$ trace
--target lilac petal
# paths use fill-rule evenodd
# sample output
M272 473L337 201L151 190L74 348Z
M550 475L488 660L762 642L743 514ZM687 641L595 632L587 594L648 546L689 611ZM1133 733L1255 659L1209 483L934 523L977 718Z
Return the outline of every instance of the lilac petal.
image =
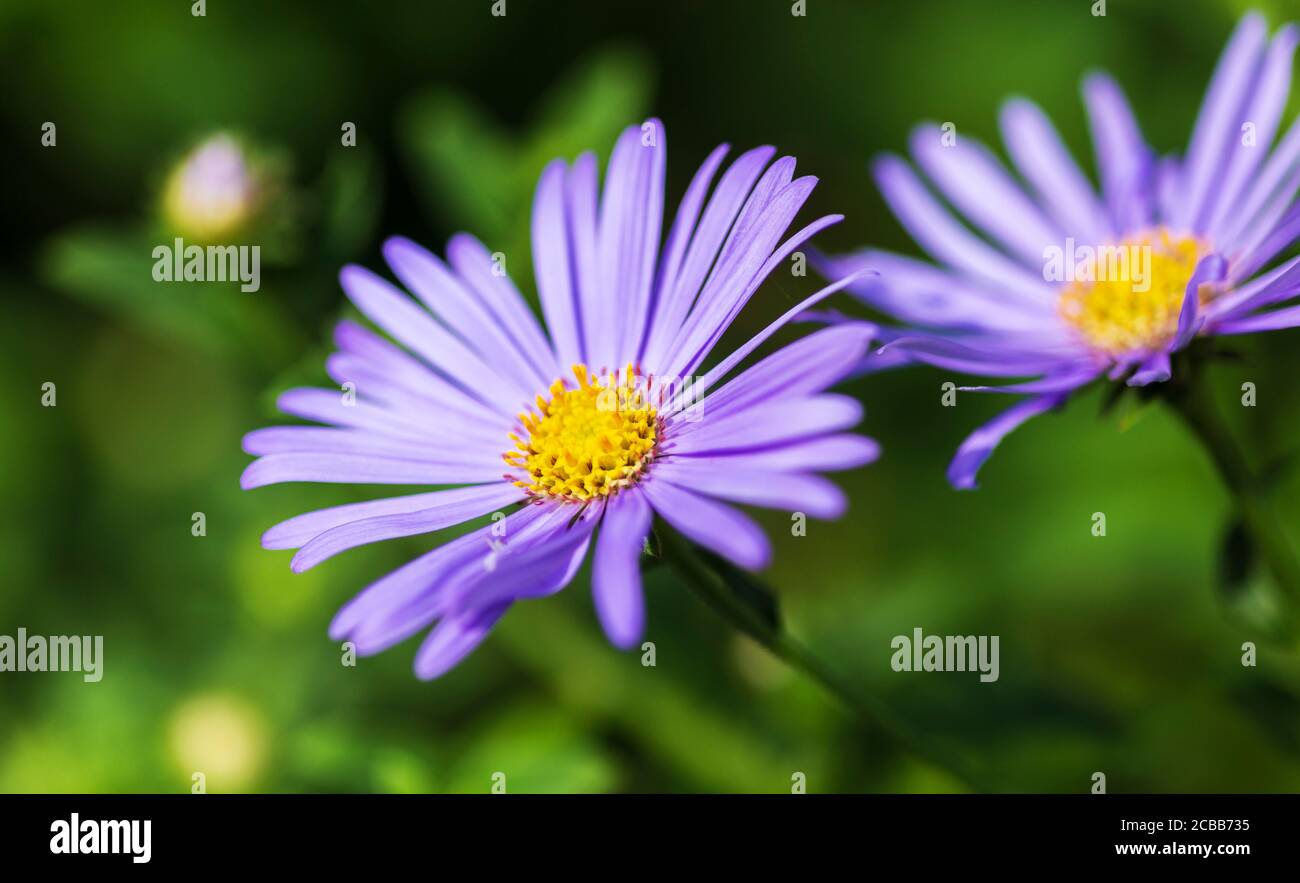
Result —
M1168 352L1161 351L1153 354L1141 363L1136 371L1127 381L1127 385L1131 387L1144 387L1153 383L1167 382L1171 375L1170 357Z
M1061 333L1053 300L1040 293L1030 298L1019 292L996 289L982 282L909 257L876 250L867 250L858 254L832 260L824 273L831 279L866 269L875 269L880 275L860 278L851 288L852 293L869 304L908 324L950 329L978 329L992 331L1035 331L1049 335Z
M706 397L698 407L714 419L728 415L753 404L777 399L804 396L824 390L844 378L867 351L875 328L864 324L848 324L821 330L780 349L748 369Z
M513 536L491 555L481 560L466 562L458 576L465 576L447 598L447 608L453 611L494 605L499 602L544 597L558 592L569 584L583 563L597 519L594 506L575 519L568 504L553 507L552 513L530 526L528 534Z
M445 512L468 504L472 509L476 500L485 504L478 511L448 523L456 523L509 504L507 489L513 487L500 481L489 484L346 504L301 514L278 524L266 531L262 537L262 546L267 549L297 549L316 537L334 528L379 517L423 512L443 506Z
M1241 286L1211 301L1206 310L1209 320L1215 322L1233 318L1256 309L1274 304L1300 294L1300 257L1296 257Z
M1234 239L1230 252L1241 256L1235 266L1237 279L1241 279L1256 271L1265 259L1263 252L1264 243L1271 241L1271 247L1276 247L1278 233L1287 232L1279 226L1294 220L1296 208L1295 201L1297 193L1300 189L1300 167L1291 171L1276 194L1270 197L1266 203Z
M321 482L326 483L456 485L490 482L502 478L503 467L500 461L477 464L455 461L393 459L333 453L294 453L263 456L249 465L241 476L241 488L248 489L284 482Z
M655 465L655 480L665 481L700 494L733 502L794 512L804 512L817 518L832 519L840 517L848 506L842 491L828 480L816 475L777 472L733 467L714 468L686 458L673 457Z
M959 391L1013 394L1034 394L1070 391L1086 385L1096 379L1102 372L1103 368L1089 359L1076 365L1064 367L1043 378L1023 383L997 386L968 386L958 387Z
M400 459L422 459L429 456L430 448L427 442L409 440L358 429L308 426L278 426L255 430L245 435L242 441L244 452L255 456L290 453L348 453Z
M478 399L472 397L431 370L423 363L381 336L351 321L344 320L335 327L335 340L341 351L333 355L348 359L347 364L362 366L372 374L385 377L390 384L418 394L438 403L440 408L495 425L502 415Z
M1300 237L1300 201L1291 205L1277 221L1268 225L1269 232L1262 238L1257 234L1248 240L1250 244L1244 258L1235 262L1231 269L1231 278L1238 280L1247 279L1275 258L1278 254L1287 249Z
M947 265L983 280L996 287L1013 289L1031 297L1051 297L1052 290L1042 278L1041 266L1031 269L1014 261L985 243L956 221L930 194L904 161L894 155L880 157L872 167L879 189L893 212L913 239L928 252Z
M854 398L833 394L823 394L812 397L777 401L754 406L717 420L705 419L693 431L670 437L666 445L669 452L698 453L755 448L836 431L856 425L862 419L862 407Z
M1283 309L1230 320L1217 325L1215 329L1215 334L1230 335L1293 328L1300 324L1300 306L1293 306Z
M969 374L1012 377L1051 373L1077 358L1058 354L995 349L967 345L954 340L931 336L914 335L899 338L880 348L879 353L902 352L920 362Z
M1089 243L1103 243L1115 238L1105 211L1088 180L1070 155L1049 119L1035 104L1024 99L1013 99L1004 105L1000 120L1005 144L1017 167L1034 188L1067 235ZM1058 239L1055 244L1064 248L1064 241ZM1039 252L1040 267L1043 255Z
M527 543L540 533L544 539L555 507L526 506L505 518L466 534L432 550L374 582L341 608L331 624L329 634L333 640L351 639L360 655L377 653L425 628L436 618L454 611L451 598L461 585L478 576L502 535L512 543Z
M1223 167L1215 179L1216 196L1206 226L1211 241L1216 241L1224 231L1224 226L1242 191L1272 144L1290 89L1292 63L1298 37L1296 27L1288 25L1280 30L1269 46L1256 82L1252 86L1248 103L1237 122L1236 130L1227 144ZM1254 140L1249 144L1244 143L1241 128L1247 122L1254 126Z
M349 389L358 397L352 404L344 404L340 392L331 390L322 400L323 408L312 409L327 416L323 422L352 424L346 420L358 403L366 408L376 407L385 414L384 422L403 425L416 431L427 449L431 443L458 443L472 438L489 445L500 445L514 422L498 415L459 409L444 402L424 390L414 390L394 382L393 378L376 366L348 353L334 353L326 358L326 371L342 390ZM312 396L320 396L322 392L313 390Z
M775 152L774 148L765 146L750 150L738 157L722 176L705 209L698 226L694 232L680 271L662 301L667 311L647 342L644 351L645 365L656 366L662 364L669 348L676 341L678 333L697 297L726 237L755 183Z
M1181 197L1170 220L1175 228L1202 231L1205 214L1211 209L1216 175L1220 174L1229 142L1240 137L1238 120L1246 105L1267 35L1267 26L1262 16L1251 12L1241 19L1219 60L1203 103L1187 150Z
M1083 87L1103 192L1114 229L1119 233L1144 229L1151 225L1151 205L1148 191L1154 158L1141 133L1132 111L1119 86L1108 75L1097 73L1086 78Z
M448 258L458 274L477 294L490 311L494 320L503 326L512 343L517 346L539 376L548 379L553 379L563 373L555 358L554 351L522 295L508 276L498 272L493 257L482 243L472 235L461 233L452 237L448 244Z
M639 350L653 279L654 260L661 225L664 147L662 126L653 119L650 144L640 125L626 128L615 145L607 170L598 223L598 276L602 297L594 301L595 313L590 323L584 313L584 327L591 329L585 342L593 368L619 368L618 361Z
M525 390L509 383L418 305L380 277L359 266L349 265L340 272L340 280L346 294L361 311L391 336L456 381L463 390L503 413L511 414L531 398L532 390Z
M544 389L554 378L554 371L548 377L531 364L481 297L469 289L437 256L405 237L390 237L383 245L384 257L399 280L471 350L486 363L490 363L520 390Z
M663 250L663 256L659 263L654 289L655 293L645 343L638 357L642 356L652 348L660 337L674 337L690 308L694 292L682 291L676 283L709 187L729 148L725 143L714 149L697 171L680 203Z
M376 513L332 527L316 535L302 546L291 562L293 572L302 572L347 549L388 539L422 534L440 530L506 507L522 500L525 496L522 490L506 481L494 484L434 492L425 496L426 505L419 509Z
M1068 397L1068 393L1057 393L1027 399L1006 410L970 435L962 444L947 471L948 480L957 490L977 488L976 477L981 467L1004 437L1029 419L1062 404Z
M880 447L874 440L854 434L843 434L822 437L733 454L708 454L674 453L671 462L682 464L697 463L704 467L723 471L731 469L770 472L837 471L857 468L875 461L880 456Z
M758 571L770 564L771 548L762 530L752 519L730 506L710 500L665 481L657 481L651 478L640 485L655 511L671 525L691 540L742 567Z
M564 366L584 361L581 332L576 273L572 257L565 189L565 163L557 158L542 171L534 200L532 216L532 254L538 290L543 313L553 341L557 360Z
M858 277L850 276L829 285L800 302L766 327L760 332L725 358L687 391L675 398L663 412L667 416L690 404L690 397L702 395L723 379L743 360L781 328L816 304L853 283Z
M1180 350L1195 336L1200 326L1197 315L1199 307L1199 290L1202 285L1215 283L1222 280L1226 274L1227 263L1220 255L1210 254L1200 260L1187 284L1184 301L1180 313L1176 336L1172 346L1172 351Z
M1063 241L1064 234L1042 212L986 147L965 137L953 143L944 143L944 133L934 124L925 124L914 130L910 140L912 154L922 168L954 206L975 224L1000 242L1016 256L1031 266L1040 265L1045 247Z
M470 609L444 619L437 624L422 644L415 659L414 670L417 677L422 680L432 680L452 669L481 643L510 606L510 602L504 602L488 607Z
M652 509L639 489L632 490L612 497L606 506L593 561L592 581L593 599L597 615L608 638L615 647L625 650L635 646L643 633L645 614L640 565L644 541L649 532L652 518Z
M690 373L703 359L768 274L801 242L840 218L824 218L799 233L774 253L773 250L816 184L816 178L804 177L789 184L778 193L734 245L730 261L710 279L685 323L684 330L668 354L661 373L677 377Z

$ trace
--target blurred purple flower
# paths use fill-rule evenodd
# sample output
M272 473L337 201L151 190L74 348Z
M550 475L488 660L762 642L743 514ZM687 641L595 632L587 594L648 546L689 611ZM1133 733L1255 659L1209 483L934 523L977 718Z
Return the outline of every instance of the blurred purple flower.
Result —
M917 361L971 375L1035 378L1026 382L966 389L1028 396L968 437L951 463L947 477L956 488L975 488L977 472L1003 437L1027 420L1064 402L1071 393L1103 375L1137 387L1170 379L1170 356L1199 335L1233 335L1300 325L1300 306L1269 310L1300 293L1300 257L1269 266L1300 235L1300 121L1272 148L1289 90L1297 30L1288 24L1270 40L1265 20L1253 13L1242 18L1218 63L1184 157L1157 157L1147 145L1119 87L1105 74L1090 75L1083 85L1101 184L1099 194L1075 163L1044 113L1026 99L1012 99L1001 110L1003 141L1021 179L1014 178L989 150L934 124L917 128L911 142L913 160L975 233L938 201L906 161L890 154L877 160L873 172L887 202L906 230L939 264L875 250L824 260L834 277L870 266L880 277L854 282L852 292L909 327L881 330L886 344L863 363L868 370Z
M285 426L251 432L244 449L257 457L241 477L244 488L294 481L459 486L449 489L336 507L291 518L263 535L266 549L298 548L291 567L300 572L346 549L384 539L427 533L510 508L515 511L432 550L368 587L337 614L329 633L365 654L375 654L432 625L414 661L419 678L437 678L471 652L515 601L553 594L570 582L593 545L593 593L597 614L612 643L626 649L640 641L644 617L639 561L654 512L696 543L747 569L766 566L771 548L759 525L722 500L836 518L846 508L842 492L814 471L853 468L874 460L879 450L871 440L843 432L861 420L858 403L823 391L845 376L867 351L873 328L862 323L821 330L778 351L723 384L738 364L792 318L846 284L830 285L790 310L690 385L678 379L692 377L764 278L807 239L840 218L822 217L780 242L817 180L793 177L795 161L763 146L739 156L705 199L728 148L717 147L694 177L660 250L666 144L660 122L625 129L615 146L599 200L595 156L550 163L541 176L532 210L533 260L549 339L502 268L502 258L465 233L449 241L447 263L404 238L389 239L383 251L392 271L420 302L361 266L344 267L340 284L357 308L401 346L352 322L341 322L326 370L347 391L297 388L280 396L281 410L328 426Z

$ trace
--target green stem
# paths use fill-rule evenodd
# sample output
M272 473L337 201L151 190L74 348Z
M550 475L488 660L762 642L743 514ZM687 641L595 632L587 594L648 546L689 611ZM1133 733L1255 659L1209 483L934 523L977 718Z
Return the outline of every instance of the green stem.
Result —
M816 655L752 606L740 600L725 578L698 554L690 544L670 530L659 530L661 554L682 580L725 620L817 684L851 711L864 729L900 752L910 754L941 769L973 791L991 790L980 785L981 778L973 774L967 762L914 732L894 713L874 697L848 684Z
M1185 370L1165 385L1160 392L1206 449L1234 500L1234 504L1255 548L1267 566L1287 609L1288 625L1293 628L1300 623L1300 567L1291 545L1275 514L1265 486L1250 468L1242 451L1219 414L1199 360L1191 353L1182 366Z

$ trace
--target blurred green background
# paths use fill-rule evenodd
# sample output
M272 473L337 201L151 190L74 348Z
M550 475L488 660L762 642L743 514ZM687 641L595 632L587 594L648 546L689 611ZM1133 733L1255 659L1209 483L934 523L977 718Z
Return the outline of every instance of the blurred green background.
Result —
M511 791L787 791L799 771L812 792L947 790L945 772L886 748L813 683L734 632L661 568L648 577L648 631L658 665L610 649L594 619L585 574L558 598L518 605L470 660L434 684L412 677L414 640L348 669L325 629L336 609L363 586L436 542L423 536L357 549L303 576L289 573L290 553L261 550L259 533L289 515L393 490L290 484L241 493L242 433L274 422L273 397L290 384L329 385L322 366L333 322L347 313L335 274L349 260L380 268L383 237L402 233L435 248L464 228L510 256L512 277L532 296L526 243L533 182L546 160L592 148L605 158L619 128L655 113L667 124L671 205L712 146L773 143L822 180L808 211L848 215L818 243L834 251L872 243L914 252L869 182L868 157L903 147L914 122L954 121L961 135L993 141L1002 97L1020 92L1043 104L1079 157L1090 149L1077 86L1087 69L1107 68L1124 84L1148 138L1162 151L1183 147L1214 61L1238 15L1253 5L1277 24L1300 13L1297 2L1110 0L1103 19L1078 2L807 2L807 17L792 17L789 2L509 2L504 19L490 16L491 0L438 3L209 1L203 18L186 3L0 1L0 133L7 148L0 329L0 634L103 634L106 677L90 685L74 674L0 674L0 791L186 791L200 769L210 791L487 791L501 770ZM939 407L942 372L922 368L855 381L885 458L839 480L852 496L851 516L792 538L783 513L760 514L778 544L771 580L789 629L852 683L895 710L913 728L956 745L986 768L998 790L1086 792L1101 770L1111 791L1300 791L1300 659L1266 637L1262 575L1226 591L1215 574L1229 503L1206 457L1164 410L1124 407L1100 418L1100 389L1011 436L984 471L980 492L953 493L942 473L958 442L1006 402L965 395L955 409ZM244 295L235 284L154 285L151 251L184 224L159 208L169 174L195 144L225 131L247 149L266 198L250 208L244 231L263 244L262 290ZM1300 426L1295 331L1240 342L1241 359L1213 369L1223 405L1258 463L1290 452ZM890 638L919 626L928 633L1001 635L1001 678L892 672ZM818 283L784 276L767 283L728 340L741 340ZM1294 539L1300 539L1300 483L1292 473L1276 495ZM1258 408L1234 407L1243 381L1258 385ZM1259 641L1259 667L1241 666L1242 642ZM57 407L40 407L44 382L57 384ZM1108 536L1090 534L1095 511L1108 514ZM340 145L343 122L356 123L356 148ZM57 123L56 146L41 146L43 122ZM202 511L207 536L191 535L191 514Z

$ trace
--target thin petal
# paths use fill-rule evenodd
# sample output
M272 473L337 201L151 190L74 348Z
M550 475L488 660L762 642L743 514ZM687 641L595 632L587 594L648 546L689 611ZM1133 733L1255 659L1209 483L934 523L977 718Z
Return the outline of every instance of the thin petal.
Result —
M767 566L771 557L770 546L760 527L751 519L730 506L710 500L667 482L659 482L651 478L640 485L655 511L671 525L691 540L742 567L756 571Z
M645 615L640 566L643 545L651 525L652 509L639 489L615 495L606 506L594 555L592 577L593 599L597 615L611 643L620 649L628 649L636 645L643 632Z
M977 487L976 478L980 469L1004 437L1028 420L1063 403L1069 394L1058 393L1030 398L1018 403L1005 411L970 435L959 448L947 471L948 481L957 489L973 489Z

